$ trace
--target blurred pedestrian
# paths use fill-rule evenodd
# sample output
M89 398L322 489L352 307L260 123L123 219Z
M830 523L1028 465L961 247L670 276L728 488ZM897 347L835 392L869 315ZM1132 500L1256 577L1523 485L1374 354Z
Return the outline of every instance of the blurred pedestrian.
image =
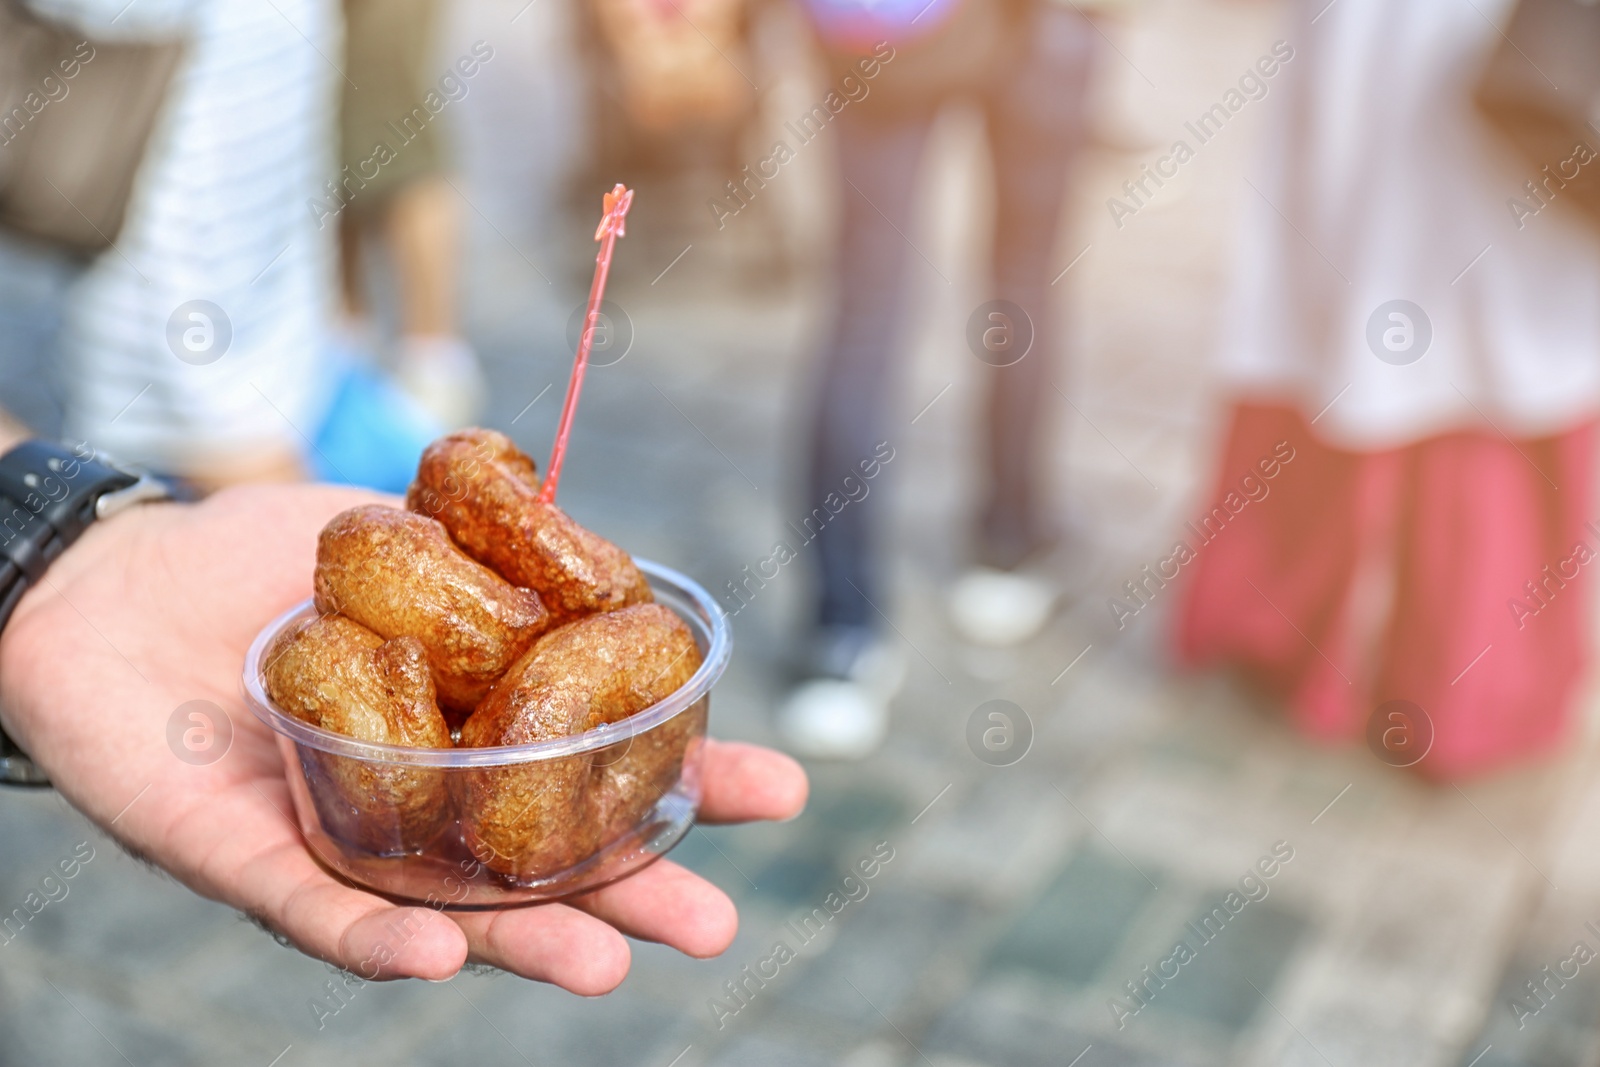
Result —
M346 65L340 104L339 224L346 337L359 349L376 348L379 331L373 323L363 253L368 238L376 237L393 266L398 289L399 333L394 370L399 385L446 428L471 423L485 401L485 385L476 354L462 337L459 324L460 198L447 177L449 163L444 108L467 93L470 80L492 48L481 43L476 54L462 57L460 70L435 62L440 0L344 0Z
M330 311L331 246L305 207L328 168L327 135L337 74L320 55L335 50L339 23L325 0L288 0L264 6L192 0L30 0L29 7L96 40L183 38L184 50L137 173L121 230L71 287L60 339L66 432L125 457L209 486L242 481L291 479L304 474L304 436L313 432L321 403L318 349Z
M607 72L615 83L606 87L615 98L636 136L653 135L664 140L693 134L697 128L732 124L746 117L754 102L754 90L733 60L746 58L747 0L590 0L589 5L612 66Z
M1512 152L1473 107L1473 89L1499 36L1493 21L1509 5L1442 5L1429 0L1304 0L1293 4L1286 61L1275 85L1276 122L1263 165L1244 191L1245 221L1232 318L1221 352L1234 401L1205 542L1193 544L1192 578L1179 618L1178 651L1188 664L1232 663L1286 702L1295 724L1318 739L1414 732L1420 770L1442 778L1486 771L1547 749L1562 736L1587 654L1588 570L1600 547L1590 516L1595 417L1600 407L1600 248L1538 168ZM1247 508L1238 489L1264 462L1282 469Z
M998 350L988 373L983 441L984 489L974 546L975 570L963 579L954 622L973 638L999 644L1026 638L1045 624L1054 596L1047 582L1030 571L1056 537L1042 491L1045 444L1039 431L1059 346L1049 307L1052 258L1072 167L1081 145L1094 29L1074 4L1034 0L806 0L828 60L832 90L823 105L833 118L841 217L833 281L836 318L822 364L811 427L806 479L808 508L850 498L866 464L892 459L895 434L889 430L895 368L907 334L908 268L915 258L911 197L935 120L949 103L968 99L982 110L996 194L991 293L1000 346L1023 343L1020 358ZM816 534L820 580L803 681L780 712L779 726L791 748L812 755L853 759L871 751L885 737L889 701L900 682L903 661L880 634L885 585L881 550L874 543L881 493L838 509Z

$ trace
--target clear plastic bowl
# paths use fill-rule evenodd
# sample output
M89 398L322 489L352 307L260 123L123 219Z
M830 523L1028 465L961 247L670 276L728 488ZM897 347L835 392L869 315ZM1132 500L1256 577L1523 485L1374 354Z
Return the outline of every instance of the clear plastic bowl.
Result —
M351 882L396 900L453 908L488 908L557 899L597 888L637 871L671 849L691 828L701 799L700 772L710 693L731 655L731 628L725 614L702 587L682 574L645 560L635 560L659 602L676 612L691 627L704 661L687 683L661 702L628 718L572 737L507 747L431 749L363 742L305 723L280 710L265 693L262 661L280 634L317 615L309 600L276 619L258 635L245 657L244 697L254 713L277 733L299 825L313 853L324 865ZM575 814L551 840L522 839L513 850L489 848L475 830L479 818L496 818L483 802L504 787L571 801ZM496 840L506 843L503 825Z

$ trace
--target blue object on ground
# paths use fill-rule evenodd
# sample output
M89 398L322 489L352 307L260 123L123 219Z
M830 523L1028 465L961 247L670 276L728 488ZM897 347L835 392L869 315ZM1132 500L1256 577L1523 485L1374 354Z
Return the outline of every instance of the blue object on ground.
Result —
M361 486L393 493L403 493L412 479L423 449L445 429L382 372L361 362L347 362L338 372L329 407L313 440L307 462L316 481Z

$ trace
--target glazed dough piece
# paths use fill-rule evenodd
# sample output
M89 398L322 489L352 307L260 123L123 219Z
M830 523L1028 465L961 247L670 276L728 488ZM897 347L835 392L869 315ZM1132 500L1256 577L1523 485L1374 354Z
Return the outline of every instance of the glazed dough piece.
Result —
M653 599L647 583L625 551L576 523L557 506L538 502L539 483L533 461L501 433L470 428L442 438L427 447L407 496L408 508L436 518L469 556L491 567L511 583L538 591L558 624L591 613L614 610Z
M617 813L645 809L676 781L695 723L703 733L704 708L689 709L649 734L606 750L532 764L471 772L455 779L467 847L485 864L516 879L531 880L555 874L603 846ZM701 664L701 654L688 627L670 609L649 603L586 617L546 634L506 673L462 729L461 747L513 745L571 736L604 724L618 722L661 701L688 681Z
M457 721L465 718L504 672L551 623L538 593L512 584L460 551L439 523L420 514L370 504L343 512L326 525L319 536L315 581L316 606L325 614L339 612L387 639L407 635L418 638L426 650L441 707Z
M415 637L384 638L348 618L329 614L285 634L269 650L263 677L268 695L281 710L305 722L362 741L417 747L450 748L449 730L435 702L435 690L424 647ZM382 855L418 850L436 838L451 812L447 787L441 769L373 764L306 748L301 756L309 787L325 828L332 836Z
M598 827L602 845L618 839L637 827L652 807L684 777L698 772L698 746L706 731L709 699L703 698L655 728L594 754L589 787L591 815Z

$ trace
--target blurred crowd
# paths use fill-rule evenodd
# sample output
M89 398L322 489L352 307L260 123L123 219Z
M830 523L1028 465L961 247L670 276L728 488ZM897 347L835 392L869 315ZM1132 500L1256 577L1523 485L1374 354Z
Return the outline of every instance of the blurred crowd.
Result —
M888 632L880 478L894 479L885 421L897 402L917 239L912 197L937 119L955 104L981 113L993 190L987 291L967 334L984 367L983 492L960 539L967 566L946 597L954 628L979 646L1027 641L1062 607L1062 559L1072 553L1043 471L1058 448L1046 404L1071 354L1057 299L1081 159L1088 144L1130 136L1135 175L1104 206L1122 227L1245 109L1266 111L1235 243L1231 309L1214 352L1232 389L1211 491L1171 545L1107 604L1113 630L1176 582L1175 657L1190 666L1237 668L1272 695L1312 738L1372 738L1437 779L1478 774L1545 753L1571 734L1572 704L1589 657L1587 576L1600 539L1590 523L1600 371L1600 239L1592 226L1594 134L1585 109L1600 25L1582 4L1408 0L1289 0L1278 39L1169 141L1121 129L1099 93L1137 3L1081 0L569 0L570 53L585 75L583 157L559 206L588 226L611 182L664 189L686 171L718 173L720 195L636 226L775 226L769 187L813 141L827 151L837 215L822 276L832 299L803 412L807 440L795 470L816 579L791 693L774 715L787 746L810 757L862 758L883 742L906 662ZM160 473L194 496L246 481L314 479L401 490L426 440L482 417L488 385L461 319L463 199L450 130L476 78L508 61L488 40L445 56L445 0L8 0L0 5L0 228L12 275L52 271L61 281L48 335L12 338L32 352L68 435ZM759 122L758 39L803 28L811 73L810 102L774 135ZM8 299L37 321L38 292L20 287ZM44 408L0 398L26 418Z

